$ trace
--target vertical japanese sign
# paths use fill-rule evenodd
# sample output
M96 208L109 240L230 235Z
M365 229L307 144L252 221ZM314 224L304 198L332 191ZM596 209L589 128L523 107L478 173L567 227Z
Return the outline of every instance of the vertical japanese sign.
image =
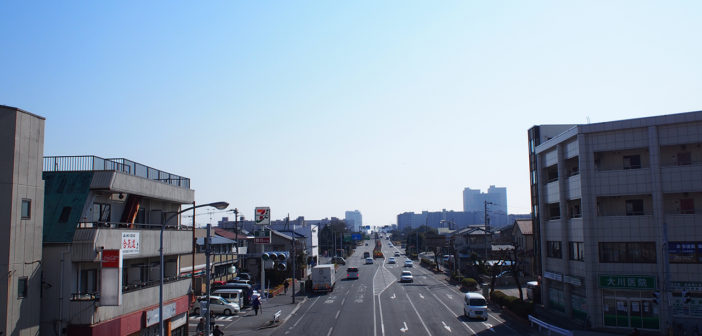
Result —
M123 255L139 254L140 250L140 232L122 232L121 250Z
M122 302L122 250L103 250L101 258L102 265L100 287L100 305L105 306L119 306Z
M255 223L259 225L270 225L270 207L256 207L255 210Z

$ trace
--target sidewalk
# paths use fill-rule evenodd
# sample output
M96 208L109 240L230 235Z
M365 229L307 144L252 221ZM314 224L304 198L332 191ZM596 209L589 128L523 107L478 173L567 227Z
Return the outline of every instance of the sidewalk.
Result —
M303 295L298 291L295 300L295 304L292 303L292 292L290 289L286 295L284 294L277 295L272 298L264 299L257 316L251 307L244 308L236 317L228 317L218 316L214 322L224 331L225 335L267 335L271 334L281 325L287 321L307 299L307 296ZM190 318L189 335L196 335L196 326L200 316L195 315ZM273 323L273 315L280 310L279 322Z

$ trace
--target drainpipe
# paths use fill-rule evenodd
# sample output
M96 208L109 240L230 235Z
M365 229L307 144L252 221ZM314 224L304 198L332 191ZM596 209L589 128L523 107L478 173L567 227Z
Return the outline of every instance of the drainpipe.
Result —
M58 329L56 333L58 335L62 335L63 323L63 286L64 274L65 256L70 253L70 249L66 249L68 250L61 252L60 267L60 275L59 296L58 300L59 312L59 321Z

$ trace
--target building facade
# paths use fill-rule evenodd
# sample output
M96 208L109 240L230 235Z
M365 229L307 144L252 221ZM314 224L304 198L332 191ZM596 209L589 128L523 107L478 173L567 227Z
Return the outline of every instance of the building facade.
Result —
M635 328L662 332L667 326L680 324L689 330L702 321L702 234L699 228L702 216L702 111L653 117L574 126L552 137L540 136L541 144L531 142L538 137L530 135L531 161L534 209L543 271L542 298L547 309L568 318L589 322L594 327L617 329Z
M44 191L41 165L43 153L45 119L20 109L0 105L0 181L0 225L3 233L0 237L0 273L8 275L0 295L0 335L35 335L39 333L40 316L38 308L41 304L40 297L42 291L41 267L42 253L42 235Z
M479 190L465 188L463 192L463 212L476 212L480 214L480 216L485 217L485 209L487 209L490 226L497 227L502 227L510 224L508 220L507 199L506 187L496 187L492 184L488 189L486 193L483 193ZM485 222L485 220L481 220L481 224Z
M354 232L360 232L363 225L361 212L359 210L356 210L352 211L346 211L345 214L345 221L350 230Z
M157 335L159 326L160 233L163 226L164 281L163 292L163 317L165 329L172 335L185 335L187 331L187 314L191 301L191 272L181 274L181 258L192 259L194 233L191 226L183 226L178 215L182 205L193 205L194 192L190 187L190 180L125 159L105 159L94 156L70 156L66 157L45 157L43 166L45 186L43 233L43 288L41 309L41 335Z

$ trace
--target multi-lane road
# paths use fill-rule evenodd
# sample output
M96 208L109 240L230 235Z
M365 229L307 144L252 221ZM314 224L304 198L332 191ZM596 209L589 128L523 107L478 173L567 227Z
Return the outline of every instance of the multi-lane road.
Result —
M488 321L468 319L463 316L463 293L441 281L431 272L415 263L413 268L402 267L406 258L404 254L397 258L397 264L388 264L386 259L396 252L404 253L397 247L390 247L388 240L382 239L385 259L375 259L374 264L365 265L362 256L364 251L371 251L375 243L371 240L367 246L360 246L352 256L347 259L347 265L338 267L337 276L338 280L333 292L311 297L282 325L272 334L276 336L311 335L325 336L340 335L371 335L375 336L408 335L522 335L530 332L508 323L497 314L489 310ZM346 280L346 267L359 267L359 280ZM410 270L414 277L414 283L399 283L400 275L402 270Z

